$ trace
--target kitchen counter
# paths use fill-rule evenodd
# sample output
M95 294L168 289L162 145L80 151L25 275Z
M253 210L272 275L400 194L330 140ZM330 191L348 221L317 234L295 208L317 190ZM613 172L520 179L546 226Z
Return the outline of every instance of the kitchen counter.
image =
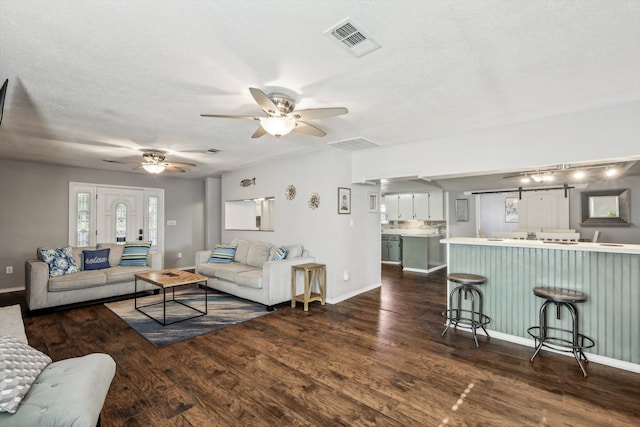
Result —
M579 313L580 332L594 340L596 345L586 353L590 361L640 373L640 245L581 242L566 243L560 242L548 243L535 240L523 240L472 238L449 238L442 241L447 244L449 272L469 272L487 277L487 283L482 287L484 311L492 320L488 327L490 336L529 346L533 352L534 343L526 329L539 324L538 312L543 300L533 295L532 289L537 286L559 287L584 292L588 297L588 301L576 305ZM550 326L569 329L570 316L564 315L558 320L551 316Z
M428 273L446 267L445 254L445 248L440 242L443 235L435 234L418 234L406 235L402 234L402 262L403 270Z

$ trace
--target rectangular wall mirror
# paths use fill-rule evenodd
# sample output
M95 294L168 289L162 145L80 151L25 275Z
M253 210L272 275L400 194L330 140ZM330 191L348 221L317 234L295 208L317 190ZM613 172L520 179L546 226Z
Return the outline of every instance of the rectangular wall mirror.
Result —
M622 189L620 190L586 191L581 193L582 226L600 226L605 225L616 226L626 226L630 225L629 220L630 216L629 207L629 189Z
M274 231L274 214L275 210L274 197L255 198L257 199L225 201L225 230Z

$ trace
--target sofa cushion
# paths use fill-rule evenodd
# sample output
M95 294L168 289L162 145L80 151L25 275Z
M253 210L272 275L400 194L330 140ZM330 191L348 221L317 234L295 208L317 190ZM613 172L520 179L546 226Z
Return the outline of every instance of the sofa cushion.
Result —
M223 263L225 264L233 262L233 261L237 246L235 244L227 245L220 244L216 245L208 262L211 263Z
M235 239L231 242L237 246L236 251L234 257L234 261L240 263L247 264L247 258L249 249L251 244L250 242L238 239Z
M237 274L241 272L253 270L254 268L248 265L234 262L230 264L214 264L212 263L200 264L197 269L198 274L202 274L211 277L218 278L234 282Z
M127 242L125 245L121 260L119 266L145 266L147 263L147 256L152 243L149 242Z
M17 304L10 306L0 307L0 336L5 336L7 335L12 336L18 339L23 343L28 344L21 312L21 308L19 304Z
M101 286L106 284L106 276L104 272L106 270L89 270L67 275L49 278L48 283L48 289L50 292L65 291L77 289L81 289Z
M41 260L48 264L49 270L49 277L56 277L74 273L76 273L80 270L73 256L71 246L52 249L45 249L43 248L39 249L40 257Z
M106 283L109 284L121 283L130 281L132 283L135 279L134 275L137 273L141 273L151 271L151 267L146 266L122 266L112 267L108 269L102 270L106 276Z
M66 359L51 363L38 377L23 400L16 414L11 415L7 413L0 414L0 425L4 427L49 426L98 426L98 419L116 369L116 365L113 359L108 354L94 353L85 356Z
M270 250L273 245L268 243L256 242L252 242L249 248L246 264L258 268L262 268L263 265L267 260L268 262Z
M269 260L272 261L276 261L281 260L286 258L287 256L288 251L286 247L273 247L270 249L270 253Z
M22 342L18 338L10 336L0 337L0 412L7 412L13 414L16 412L23 398L29 390L42 370L53 361L50 357Z
M235 283L240 286L244 286L258 289L262 288L263 269L256 269L254 270L247 271L236 274Z
M296 245L289 245L283 246L287 249L288 253L286 257L288 259L301 257L303 253L303 250L302 245L298 244L294 244Z
M97 243L97 249L110 248L109 261L110 266L116 266L120 265L121 260L125 245L114 243Z
M110 248L94 250L83 250L83 271L104 269L110 267L109 258Z

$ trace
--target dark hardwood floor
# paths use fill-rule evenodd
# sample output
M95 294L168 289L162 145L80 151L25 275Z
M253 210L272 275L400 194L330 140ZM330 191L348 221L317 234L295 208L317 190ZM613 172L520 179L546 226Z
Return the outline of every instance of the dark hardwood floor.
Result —
M383 266L382 287L335 305L311 304L309 312L283 304L271 315L162 348L157 349L101 304L26 317L25 324L30 344L58 360L94 352L107 352L117 361L117 371L102 412L102 426L273 426L277 425L464 426L613 426L640 425L640 375L590 362L587 367L589 378L583 378L574 358L544 352L532 365L529 360L533 349L494 339L479 338L481 347L476 349L469 333L452 330L441 338L445 300L444 271L428 275L402 272L399 266ZM24 300L23 293L0 295L0 306Z

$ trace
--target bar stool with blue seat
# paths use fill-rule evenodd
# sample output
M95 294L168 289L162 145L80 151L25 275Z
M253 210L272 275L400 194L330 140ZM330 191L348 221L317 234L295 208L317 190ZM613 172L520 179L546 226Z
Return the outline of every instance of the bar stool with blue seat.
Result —
M464 273L450 273L447 277L448 281L460 284L452 290L449 295L448 309L442 313L447 319L447 325L441 335L443 337L452 325L455 329L459 324L471 328L476 347L479 347L476 332L478 328L482 328L488 339L490 337L484 326L490 322L490 318L483 313L482 293L475 286L486 283L486 277L480 275ZM462 307L462 294L466 301L470 296L471 302L470 307L467 309ZM453 306L454 297L457 297L457 305ZM479 304L476 309L476 299Z
M581 360L588 362L583 350L594 346L594 341L579 332L578 312L574 304L586 302L588 295L578 291L558 288L544 287L536 287L532 289L535 296L546 299L539 310L539 325L528 328L528 333L534 338L536 347L533 355L529 361L532 362L543 347L565 352L572 352L584 376L588 377ZM572 330L548 326L546 311L549 304L556 304L556 318L560 319L561 308L565 307L572 316Z

